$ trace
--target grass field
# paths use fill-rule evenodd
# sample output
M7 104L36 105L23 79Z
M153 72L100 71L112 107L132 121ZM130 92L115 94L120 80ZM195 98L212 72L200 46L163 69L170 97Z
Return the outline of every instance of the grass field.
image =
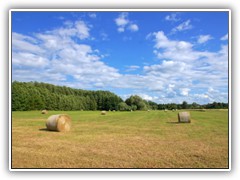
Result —
M12 168L228 168L228 110L209 110L205 112L195 111L190 111L192 119L191 123L177 123L177 112L152 111L148 112L144 111L128 112L107 112L107 115L102 115L97 111L72 111L64 112L50 111L46 116L37 111L17 112L12 112ZM64 133L49 131L45 129L45 122L49 115L63 113L70 115L72 119L72 128L70 132Z

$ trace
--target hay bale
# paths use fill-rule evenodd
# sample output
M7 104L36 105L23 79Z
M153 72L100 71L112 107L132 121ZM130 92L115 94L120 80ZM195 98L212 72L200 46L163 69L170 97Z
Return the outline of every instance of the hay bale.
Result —
M106 115L106 111L101 111L101 115Z
M47 110L43 110L42 109L41 114L47 114L49 112Z
M71 125L71 119L68 115L60 114L58 115L53 115L48 118L46 122L46 126L48 130L52 131L65 132L70 131Z
M190 117L190 113L188 112L179 112L178 115L178 122L181 123L190 123L191 121Z

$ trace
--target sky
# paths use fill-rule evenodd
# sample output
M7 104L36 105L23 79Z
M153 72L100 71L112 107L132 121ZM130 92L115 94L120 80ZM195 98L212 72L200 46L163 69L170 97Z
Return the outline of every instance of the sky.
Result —
M35 11L21 12L14 11L12 15L11 29L12 35L12 81L35 81L81 89L92 90L108 90L125 99L132 95L140 95L143 99L161 103L180 103L184 102L204 104L214 102L228 102L228 12L166 11L151 12L147 11L137 12L130 11L122 12L101 12L97 11L81 12L39 12Z

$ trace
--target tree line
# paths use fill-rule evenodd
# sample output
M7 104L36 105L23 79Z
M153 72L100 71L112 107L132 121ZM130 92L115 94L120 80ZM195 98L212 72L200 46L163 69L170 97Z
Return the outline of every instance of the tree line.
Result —
M46 83L38 82L21 82L13 81L12 84L12 110L15 111L41 110L45 109L50 110L63 110L67 111L72 110L112 110L127 111L144 110L183 109L221 109L228 108L228 104L224 103L216 102L204 105L200 105L196 103L188 104L185 100L183 103L179 104L172 103L168 104L158 104L151 101L147 101L136 95L132 95L124 101L120 97L113 93L109 91L95 91L76 89L64 86L58 86Z

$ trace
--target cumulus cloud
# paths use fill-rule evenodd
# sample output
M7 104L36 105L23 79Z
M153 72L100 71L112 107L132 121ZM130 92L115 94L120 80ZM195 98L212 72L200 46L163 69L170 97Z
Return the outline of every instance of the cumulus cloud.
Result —
M170 31L173 33L175 33L179 31L183 31L192 29L193 27L191 24L191 20L188 20L184 22L175 27Z
M13 61L12 61L14 65L22 67L21 66L36 68L39 68L46 67L49 63L48 59L45 58L41 56L37 55L36 55L33 53L24 52L20 52L16 53L14 51L13 56Z
M133 24L129 25L130 32L131 31L133 31L134 32L139 30L138 25L136 24Z
M133 65L129 66L125 66L127 67L126 71L129 72L130 71L134 71L140 68L141 67L136 65Z
M172 59L176 60L180 60L183 62L187 62L192 61L199 58L199 57L203 57L207 55L208 54L207 52L203 52L193 51L192 47L194 46L190 42L182 41L177 41L168 39L168 38L164 33L163 31L159 31L151 34L152 37L155 42L154 48L154 54L160 59L172 60Z
M168 61L164 60L161 64L159 64L148 66L144 66L145 73L146 72L147 72L151 74L155 74L155 75L164 73L168 74L168 73L172 74L170 73L183 72L185 70L187 70L187 64L183 62L173 61Z
M128 24L129 22L128 18L127 20L128 16L128 13L121 13L118 18L115 19L115 21L118 27L119 26L124 26Z
M140 93L140 94L137 95L139 96L143 99L149 101L153 101L154 99L155 98L147 94Z
M112 80L120 76L118 70L105 64L101 59L102 57L98 49L94 49L89 45L75 42L72 37L77 37L81 42L81 40L90 38L90 28L84 21L76 21L70 25L54 29L50 31L46 31L42 33L36 33L34 36L30 37L17 33L13 33L13 39L12 43L13 49L12 61L13 65L13 80L28 81L29 77L25 76L26 72L30 75L39 73L39 76L30 76L32 81L41 81L50 82L56 79L59 81L65 81L68 77L72 77L75 81L87 85L84 87L91 87L94 83L103 84L107 84ZM25 47L21 47L20 45L26 45ZM24 73L20 70L25 69ZM35 68L38 68L37 73Z
M162 95L160 102L163 102L173 100L176 102L180 102L184 100L191 102L197 101L202 103L216 101L220 99L217 97L221 95L221 101L227 102L228 73L228 45L223 45L217 52L201 51L194 50L194 45L189 42L172 40L165 35L163 31L160 31L149 34L147 39L150 39L154 41L153 52L161 63L145 66L143 68L146 77L153 80L155 84L159 83L159 87L155 92ZM208 89L210 84L212 85L212 89ZM221 88L221 91L216 91ZM203 93L196 93L201 92Z
M198 41L196 41L200 44L202 44L212 39L213 39L211 35L201 35L198 37Z
M123 13L120 14L115 20L115 22L118 27L117 29L120 33L125 31L126 27L128 27L126 28L132 32L135 32L139 30L139 28L137 24L135 23L134 23L128 19L128 13L123 12Z
M220 40L224 41L228 40L228 32L226 35L222 36Z
M34 38L27 36L16 33L13 32L12 35L12 40L14 43L12 45L13 50L16 51L35 52L38 53L44 53L44 49L40 48L37 44L37 42Z
M89 29L90 31L89 27L85 24L86 23L82 21L78 21L76 22L75 23L75 27L77 31L76 32L77 36L81 39L85 39L89 37Z
M188 96L189 92L191 89L187 88L181 88L180 90L180 94L184 96Z
M124 32L125 30L125 28L124 27L120 27L116 30L118 30L118 32Z
M97 16L97 14L95 13L90 13L88 14L90 18L96 18Z
M100 33L100 36L103 41L105 41L109 40L108 34L104 32Z
M180 18L178 18L176 13L172 13L172 14L166 16L165 19L167 21L171 21L175 22L180 21Z

